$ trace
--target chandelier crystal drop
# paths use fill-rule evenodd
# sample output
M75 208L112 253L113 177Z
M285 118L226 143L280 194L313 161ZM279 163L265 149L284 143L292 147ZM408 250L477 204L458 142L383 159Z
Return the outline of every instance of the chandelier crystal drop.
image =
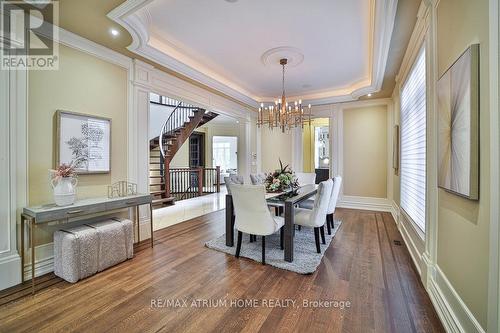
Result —
M288 61L286 58L280 60L280 64L282 67L282 96L274 102L274 105L266 105L263 103L259 106L257 125L259 127L267 124L271 130L277 127L281 128L282 132L289 129L299 127L303 128L305 123L311 124L311 105L309 104L307 108L307 114L302 105L302 100L295 101L289 104L286 100L285 89L285 67Z

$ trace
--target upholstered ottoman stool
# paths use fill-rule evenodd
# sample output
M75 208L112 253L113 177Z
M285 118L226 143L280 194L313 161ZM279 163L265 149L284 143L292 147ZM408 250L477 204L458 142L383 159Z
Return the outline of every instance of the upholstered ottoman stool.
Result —
M134 240L133 225L133 221L126 219L113 219L81 226L74 228L61 230L54 232L54 273L69 282L73 283L133 257L133 244Z
M94 223L88 225L96 230L98 237L98 271L102 271L121 262L133 257L133 222L127 219L114 219L100 222Z
M69 282L74 283L81 279L85 278L98 272L98 236L96 230L87 226L80 226L74 228L56 231L54 234L54 274Z

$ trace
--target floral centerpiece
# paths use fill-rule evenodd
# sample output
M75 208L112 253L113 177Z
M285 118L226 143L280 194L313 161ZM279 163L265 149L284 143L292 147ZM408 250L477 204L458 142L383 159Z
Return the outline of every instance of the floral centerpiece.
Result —
M77 182L75 166L74 167L73 163L67 164L63 163L54 170L50 170L50 178L51 176L50 184L52 185L54 197L54 200L57 206L65 206L73 204L76 198L76 188Z
M268 175L265 181L266 192L282 192L299 186L298 181L292 169L287 165L283 167L283 162L279 158L280 168L281 169L277 169L273 172Z

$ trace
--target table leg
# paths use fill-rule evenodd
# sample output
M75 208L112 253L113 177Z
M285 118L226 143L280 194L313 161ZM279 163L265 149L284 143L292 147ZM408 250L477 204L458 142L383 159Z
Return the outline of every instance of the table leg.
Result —
M234 235L233 216L234 214L233 209L232 196L230 195L226 195L226 215L225 219L226 225L226 246L233 247L234 245Z
M34 296L35 292L35 239L34 241L35 233L35 229L36 227L35 220L31 218L30 221L30 236L31 256L31 266L32 286L32 293Z
M137 243L141 242L140 241L140 231L139 214L139 206L135 206L135 212L137 228Z
M21 282L23 283L25 282L24 277L24 273L25 255L25 247L24 240L25 242L24 235L24 230L25 218L23 214L21 214L20 227L20 233L21 249Z
M290 202L285 202L285 206L284 215L285 223L283 227L284 229L284 260L288 262L293 262L294 243L294 205Z
M151 247L152 249L154 245L153 232L153 207L151 202L150 205L150 224L151 240Z

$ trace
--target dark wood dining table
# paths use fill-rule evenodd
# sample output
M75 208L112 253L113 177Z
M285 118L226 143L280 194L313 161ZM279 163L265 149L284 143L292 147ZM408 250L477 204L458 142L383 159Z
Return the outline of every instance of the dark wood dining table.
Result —
M284 229L284 260L288 262L292 262L294 258L294 245L293 241L294 235L294 224L295 208L299 203L312 197L316 194L318 185L304 185L295 190L286 192L276 193L270 193L266 194L266 201L272 206L284 208L284 216L285 222L283 227ZM230 247L234 246L234 221L235 217L233 204L231 194L226 194L226 246Z

